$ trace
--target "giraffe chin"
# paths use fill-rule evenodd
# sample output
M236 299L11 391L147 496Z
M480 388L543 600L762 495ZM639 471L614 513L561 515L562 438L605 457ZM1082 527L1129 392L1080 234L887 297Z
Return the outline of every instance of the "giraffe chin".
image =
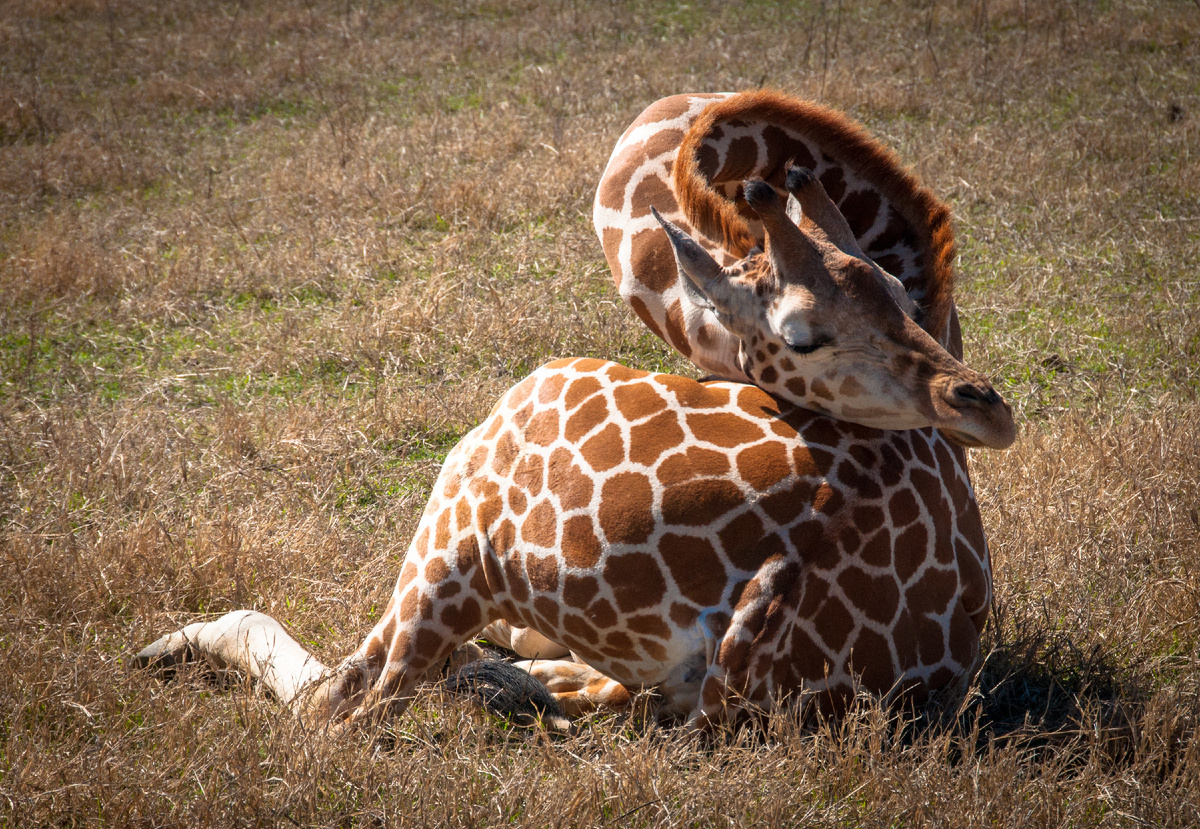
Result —
M1003 449L1008 447L1009 443L1002 446L992 445L985 442L967 433L944 427L938 427L939 433L952 442L965 448L994 448Z

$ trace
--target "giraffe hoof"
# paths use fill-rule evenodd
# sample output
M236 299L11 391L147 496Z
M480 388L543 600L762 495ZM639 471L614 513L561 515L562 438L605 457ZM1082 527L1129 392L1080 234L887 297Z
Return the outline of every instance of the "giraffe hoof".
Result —
M570 733L571 722L545 686L526 672L506 662L493 660L483 660L466 664L445 680L443 687L452 694L473 700L490 712L508 719L521 726L530 727L541 723L549 732Z
M138 669L147 669L170 675L176 666L188 662L194 661L195 655L188 639L177 632L162 637L145 647L134 656L134 663Z

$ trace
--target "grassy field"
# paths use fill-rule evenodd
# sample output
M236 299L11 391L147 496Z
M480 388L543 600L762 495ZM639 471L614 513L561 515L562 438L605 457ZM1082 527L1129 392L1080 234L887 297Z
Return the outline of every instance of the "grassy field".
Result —
M1200 813L1200 4L999 0L770 3L530 2L188 2L17 0L0 6L0 820L8 825L903 826L1197 826ZM967 363L990 374L1021 415L1022 435L1011 452L973 452L972 470L994 554L997 602L981 674L962 706L913 722L868 704L842 722L804 729L787 717L701 745L679 731L602 717L568 740L516 732L452 701L425 698L382 739L309 737L272 700L190 676L170 685L130 670L130 654L165 631L201 616L249 606L277 616L329 663L352 649L380 613L442 457L516 379L551 357L585 355L693 374L620 303L589 222L592 193L616 136L647 103L670 93L765 85L817 98L864 121L955 209Z

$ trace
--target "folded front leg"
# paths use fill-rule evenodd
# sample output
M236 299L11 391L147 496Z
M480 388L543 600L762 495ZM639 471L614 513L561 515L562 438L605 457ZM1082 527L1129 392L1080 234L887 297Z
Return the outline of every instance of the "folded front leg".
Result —
M568 716L577 717L597 711L616 711L628 709L633 697L625 686L583 663L564 660L528 660L514 663L514 667L522 669L544 685Z
M485 627L480 636L495 645L528 659L558 659L566 656L571 652L567 648L551 640L532 628L514 626L503 620L498 620Z

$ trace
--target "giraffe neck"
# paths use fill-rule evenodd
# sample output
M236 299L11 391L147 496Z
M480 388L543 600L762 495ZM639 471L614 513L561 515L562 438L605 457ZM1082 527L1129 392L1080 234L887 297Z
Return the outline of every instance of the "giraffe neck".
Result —
M743 378L738 358L739 340L720 325L713 313L695 305L681 286L668 239L650 214L651 206L699 239L720 263L731 264L763 241L762 229L741 194L741 183L748 178L764 178L782 192L785 166L789 160L813 170L848 222L865 254L901 281L920 311L919 323L954 356L962 357L952 293L954 241L948 208L904 170L896 157L845 116L813 103L766 91L732 94L677 95L658 101L641 114L619 140L603 175L594 202L593 219L620 293L652 331L705 371L731 378Z

